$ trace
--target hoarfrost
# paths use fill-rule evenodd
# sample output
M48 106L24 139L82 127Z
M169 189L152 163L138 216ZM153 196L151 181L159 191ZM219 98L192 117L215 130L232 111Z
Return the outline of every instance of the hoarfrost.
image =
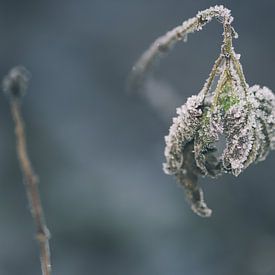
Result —
M237 176L253 163L264 160L270 151L275 149L275 97L270 89L256 85L249 87L246 81L240 61L240 54L236 54L232 45L233 38L237 38L238 34L231 25L233 21L230 10L222 6L215 6L200 12L194 17L185 21L179 26L168 32L163 36L159 37L141 57L134 67L131 77L132 86L138 86L157 58L172 48L177 41L185 40L189 34L200 30L215 17L223 26L223 42L221 46L221 52L214 64L209 76L199 94L188 98L186 103L177 109L177 115L174 119L168 134L165 138L166 146L164 152L166 161L163 165L165 173L175 176L179 184L185 188L186 196L193 211L203 217L209 217L212 212L205 204L202 191L197 184L200 176L218 177L224 173L229 173ZM218 150L217 145L223 141L225 143L222 150Z

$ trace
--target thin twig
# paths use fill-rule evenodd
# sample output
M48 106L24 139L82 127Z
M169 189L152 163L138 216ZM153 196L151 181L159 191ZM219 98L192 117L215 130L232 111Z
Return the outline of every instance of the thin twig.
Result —
M49 246L49 233L44 218L38 186L38 179L32 168L32 166L27 152L25 131L24 128L24 123L21 110L21 97L27 87L28 77L24 68L20 67L13 68L9 75L4 80L3 86L5 92L9 95L11 111L15 126L15 131L17 150L18 157L22 172L31 212L36 226L36 238L39 244L41 265L43 275L50 275L51 273L50 251Z
M143 54L133 67L129 78L128 85L128 89L131 91L139 90L140 87L142 87L144 79L157 60L165 53L169 52L178 41L186 40L187 36L192 33L200 30L215 17L224 25L224 43L226 46L226 51L229 52L231 51L232 40L232 36L236 37L237 35L233 28L230 25L233 19L230 13L230 11L222 6L215 6L200 12L194 17L185 21L180 25L169 31L164 35L156 39L151 45L148 50L143 53Z

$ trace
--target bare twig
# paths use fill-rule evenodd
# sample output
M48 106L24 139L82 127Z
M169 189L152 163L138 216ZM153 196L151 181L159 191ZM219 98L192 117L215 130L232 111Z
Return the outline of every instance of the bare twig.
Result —
M27 83L29 79L29 74L25 68L21 67L14 67L5 78L3 84L4 91L9 95L12 116L15 124L15 131L17 147L17 152L19 161L23 175L24 181L32 215L36 226L36 238L39 244L41 265L43 275L50 275L51 273L50 253L49 244L49 233L44 218L38 186L38 179L33 170L27 151L26 144L26 140L24 128L24 123L21 111L21 98L27 87Z

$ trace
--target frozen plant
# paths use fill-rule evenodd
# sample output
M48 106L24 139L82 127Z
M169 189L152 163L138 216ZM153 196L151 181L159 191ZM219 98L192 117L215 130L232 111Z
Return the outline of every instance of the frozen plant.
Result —
M200 12L193 18L186 21L155 41L151 46L141 57L134 67L131 76L131 87L137 87L142 81L144 77L155 61L161 54L169 50L176 42L187 38L188 34L202 29L205 24L216 18L223 26L223 42L221 46L221 52L214 65L207 80L199 93L187 99L186 103L177 109L177 117L174 118L168 134L165 138L166 145L165 150L166 161L163 166L165 174L174 175L181 186L185 188L187 198L191 205L192 210L197 214L203 217L211 217L212 210L208 208L203 198L203 193L197 184L199 176L207 176L215 178L225 173L230 173L237 176L251 164L265 159L270 150L275 149L275 95L266 87L261 88L257 85L250 87L247 83L240 62L240 55L236 54L232 45L232 39L239 37L231 25L233 20L230 10L222 6L215 6ZM224 139L225 144L222 153L218 153L218 143L222 143Z

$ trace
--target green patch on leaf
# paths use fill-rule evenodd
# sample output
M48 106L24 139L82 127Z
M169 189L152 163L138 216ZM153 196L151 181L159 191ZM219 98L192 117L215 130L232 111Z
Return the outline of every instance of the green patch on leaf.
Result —
M238 97L234 94L231 84L232 83L226 82L222 88L221 95L220 93L218 102L221 107L225 112L229 110L229 109L240 101Z

